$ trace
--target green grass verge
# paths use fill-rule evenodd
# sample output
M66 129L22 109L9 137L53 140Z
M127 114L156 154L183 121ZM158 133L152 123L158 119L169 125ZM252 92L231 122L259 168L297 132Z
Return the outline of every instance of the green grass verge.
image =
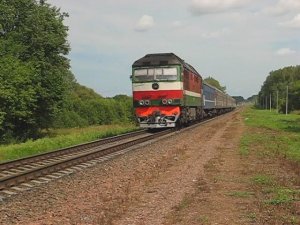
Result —
M259 148L261 156L273 156L278 154L282 155L290 160L300 163L300 115L294 114L285 115L272 112L265 110L259 110L252 108L247 108L243 113L244 120L246 125L250 128L243 136L240 143L240 151L241 155L248 155L251 148Z
M78 128L66 129L54 130L49 133L48 137L43 138L36 140L30 140L24 143L19 144L7 145L0 145L0 162L12 160L55 150L66 147L83 143L99 139L124 133L138 129L135 125L129 124L122 125L111 125L97 126L85 128Z

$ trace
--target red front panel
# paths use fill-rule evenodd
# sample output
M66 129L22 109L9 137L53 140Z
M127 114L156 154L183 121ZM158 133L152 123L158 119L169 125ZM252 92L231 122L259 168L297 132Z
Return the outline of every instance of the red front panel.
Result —
M181 90L166 90L162 91L134 91L133 94L133 100L142 100L149 99L147 100L165 99L182 99L183 97L183 91Z
M166 116L170 116L179 115L180 113L180 107L178 106L150 106L148 107L139 107L135 108L135 110L136 116L141 117L146 117L151 115L155 112L158 111L160 111L160 113L166 115Z

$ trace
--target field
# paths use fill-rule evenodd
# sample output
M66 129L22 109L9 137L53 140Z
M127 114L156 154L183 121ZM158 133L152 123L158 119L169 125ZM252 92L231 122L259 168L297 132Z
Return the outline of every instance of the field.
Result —
M299 224L300 220L299 216L300 210L300 188L299 190L300 181L300 116L295 114L283 115L285 114L279 114L265 110L257 110L253 108L248 108L243 114L246 126L246 130L240 142L240 153L242 160L248 160L250 164L248 175L250 189L257 204L257 209L249 213L249 219L255 222L262 222L267 221L274 224Z
M274 111L272 112L265 110L256 110L252 108L248 108L243 114L245 122L249 129L244 136L241 143L242 144L241 153L244 154L248 154L249 148L256 146L261 149L261 154L267 156L281 156L293 162L300 163L300 116L295 114L291 114L287 115L283 114L279 114Z
M43 153L70 146L99 139L124 133L138 129L135 125L129 124L123 124L121 125L110 125L96 126L85 128L81 128L63 129L53 130L44 138L36 140L30 140L24 143L18 144L8 145L4 145L0 146L0 162L16 159L32 155Z

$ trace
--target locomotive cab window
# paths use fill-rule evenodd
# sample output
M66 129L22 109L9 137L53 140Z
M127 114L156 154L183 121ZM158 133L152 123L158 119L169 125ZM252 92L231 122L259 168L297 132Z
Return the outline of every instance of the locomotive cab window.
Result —
M134 71L134 80L137 81L143 82L144 81L150 81L154 80L154 73L149 69L139 69Z
M134 81L142 82L153 81L176 81L178 77L177 74L177 68L150 68L146 69L138 69L134 70Z
M175 68L163 68L162 71L163 73L162 74L158 74L156 77L156 79L161 80L166 80L168 81L173 80L177 80L177 69Z

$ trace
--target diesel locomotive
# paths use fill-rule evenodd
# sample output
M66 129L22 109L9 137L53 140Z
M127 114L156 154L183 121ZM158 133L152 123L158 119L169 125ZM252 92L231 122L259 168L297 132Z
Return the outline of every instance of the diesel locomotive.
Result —
M200 74L190 65L173 53L160 53L156 54L148 54L134 62L132 66L132 77L133 102L136 118L141 128L165 128L186 125L194 121L203 119L204 117L211 116L227 112L235 108L236 104L234 99L211 85L204 83Z

